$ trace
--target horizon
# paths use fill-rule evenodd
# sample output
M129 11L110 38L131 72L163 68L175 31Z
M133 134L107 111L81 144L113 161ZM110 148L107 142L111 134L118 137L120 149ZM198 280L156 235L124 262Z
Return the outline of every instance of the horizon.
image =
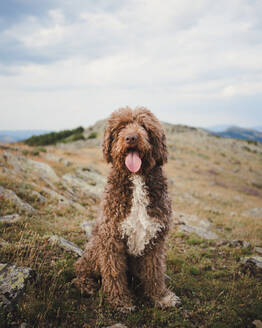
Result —
M112 111L128 104L132 108L142 105L150 109L162 121L183 125L203 127L228 124L243 127L262 125L262 68L261 26L262 4L257 1L236 0L230 3L226 0L216 3L206 0L200 2L168 0L164 4L159 0L122 2L118 0L98 1L66 1L12 0L0 3L0 72L1 112L0 129L15 130L43 129L62 130L81 125L88 126L110 115Z
M204 129L212 131L212 129L222 129L221 132L224 128L224 130L231 128L239 128L255 130L255 131L262 132L262 126L257 125L255 126L241 126L230 124L219 124L208 126L201 126L191 125L180 123L172 123L165 121L161 121L162 124L166 124L179 125L197 128ZM76 128L76 126L71 126L73 127L58 129L1 129L0 127L0 132L2 133L15 132L34 132L32 131L38 132L42 132L46 133L57 132L64 130L70 130ZM85 129L86 129L94 125L101 120L97 120L94 124L87 125L89 126L79 125L81 126Z

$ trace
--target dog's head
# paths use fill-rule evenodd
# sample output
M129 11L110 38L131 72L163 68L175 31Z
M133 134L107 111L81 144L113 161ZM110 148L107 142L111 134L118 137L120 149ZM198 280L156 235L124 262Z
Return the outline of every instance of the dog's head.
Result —
M146 108L139 108L132 110L128 107L113 112L109 118L107 127L105 131L103 146L103 151L104 157L108 163L112 163L114 167L120 170L124 169L134 173L144 170L150 169L157 165L160 166L167 162L167 150L165 133L158 119Z

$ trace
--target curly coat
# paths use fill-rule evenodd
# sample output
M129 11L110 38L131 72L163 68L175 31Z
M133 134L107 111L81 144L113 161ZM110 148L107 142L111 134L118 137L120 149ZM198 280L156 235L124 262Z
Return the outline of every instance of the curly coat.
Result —
M179 298L165 287L165 242L169 227L171 212L171 203L168 196L167 181L161 166L167 162L167 150L165 133L160 123L154 115L146 108L139 108L132 110L127 107L113 112L109 119L104 137L103 148L104 159L113 166L108 177L103 198L101 216L97 221L91 237L81 258L77 260L75 266L77 278L74 280L79 289L92 295L98 286L98 278L102 277L102 287L108 301L116 308L124 312L133 310L132 296L128 284L128 273L140 280L144 288L145 295L151 298L160 307L174 306L179 303ZM130 171L124 161L130 151L135 152L141 160L141 165L136 173Z

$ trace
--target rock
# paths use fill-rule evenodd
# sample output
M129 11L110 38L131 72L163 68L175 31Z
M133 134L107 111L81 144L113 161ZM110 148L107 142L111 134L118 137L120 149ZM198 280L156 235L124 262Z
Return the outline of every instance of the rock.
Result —
M17 172L21 172L26 173L26 174L31 176L32 174L37 176L41 178L46 181L46 180L54 183L59 181L59 179L56 174L54 170L47 164L42 162L32 160L20 155L14 155L11 153L6 151L4 154L4 157L8 164L12 165Z
M251 323L257 328L262 328L262 321L260 320L255 320Z
M10 264L0 263L0 307L9 308L17 299L23 292L25 288L27 282L32 279L35 275L34 271L29 268L25 267L19 267Z
M87 239L89 239L91 237L93 228L96 221L97 220L89 220L91 221L86 221L82 222L80 226L81 226L81 228L85 231Z
M254 251L260 254L262 254L262 248L260 247L256 247L255 246Z
M178 228L179 231L189 233L194 233L201 237L201 238L208 239L218 239L218 236L210 230L211 225L209 221L205 219L200 219L195 215L191 215L183 213L175 212L174 213L174 219L176 223L179 227Z
M58 156L54 154L50 153L46 153L44 156L45 159L49 161L55 162L59 162L66 166L68 166L72 165L72 163L66 159Z
M105 327L108 328L126 328L128 327L120 323L116 323L118 324L115 324L111 326Z
M26 324L28 323L20 323L22 324L18 327L21 328L28 328L30 327Z
M78 247L78 246L71 242L61 237L54 235L50 237L50 241L55 244L58 244L59 246L67 251L69 251L73 252L76 257L80 256L83 254L83 250Z
M243 215L243 216L255 218L260 219L262 219L262 208L253 208L248 210L247 210L241 214Z
M250 243L246 241L237 240L233 240L228 242L228 246L234 248L247 248L251 246L251 244Z
M174 212L174 218L176 221L183 222L188 225L195 225L204 229L206 229L210 227L211 225L209 221L205 219L199 219L196 215L192 215L180 212Z
M250 257L246 257L241 259L241 261L240 261L242 266L245 270L246 271L247 269L253 273L260 272L262 272L262 257L260 256L254 256Z
M244 201L243 197L242 197L238 195L237 195L233 197L234 200L238 202L243 202Z
M201 228L184 224L180 225L179 226L179 231L189 233L194 233L201 237L202 238L210 240L217 239L218 239L218 236L214 233L208 230Z
M10 244L4 240L5 239L0 238L0 247L6 247Z
M82 212L86 212L86 210L83 206L78 203L71 200L53 190L46 187L44 187L41 189L53 199L58 200L59 204L59 205L72 206L78 210Z
M0 216L0 224L1 222L4 223L13 223L19 221L21 218L21 216L17 214L11 214L13 215Z
M11 190L6 189L1 186L0 187L0 196L7 199L16 205L19 209L28 213L31 214L35 213L36 210L30 205L27 203L23 201Z
M70 187L75 188L83 192L91 193L92 194L96 197L100 198L105 186L105 178L94 170L91 170L87 168L88 169L77 169L75 173L76 174L69 173L63 176L62 178L66 184Z
M30 192L31 195L36 198L39 203L45 203L47 200L47 198L42 195L38 192L34 190Z
M59 162L66 166L68 166L66 167L73 165L71 164L73 163L68 160L64 158L59 158Z

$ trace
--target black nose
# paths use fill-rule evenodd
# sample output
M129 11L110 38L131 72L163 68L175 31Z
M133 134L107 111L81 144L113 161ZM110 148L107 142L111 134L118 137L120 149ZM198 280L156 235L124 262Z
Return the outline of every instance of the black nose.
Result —
M125 139L126 143L130 145L133 145L137 143L138 136L134 134L130 134L126 136Z

